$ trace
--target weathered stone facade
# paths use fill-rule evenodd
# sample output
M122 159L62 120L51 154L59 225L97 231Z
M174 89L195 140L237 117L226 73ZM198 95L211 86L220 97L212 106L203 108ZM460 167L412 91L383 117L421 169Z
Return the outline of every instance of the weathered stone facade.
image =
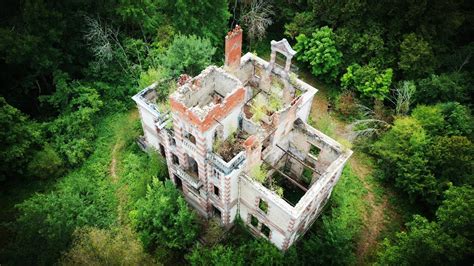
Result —
M290 72L291 60L295 53L285 39L278 42L272 41L272 53L270 63L250 53L241 56L242 29L238 26L225 37L225 67L210 66L194 78L186 77L180 78L178 90L169 96L170 110L161 111L157 106L154 84L132 97L138 106L144 133L144 144L158 150L166 159L171 180L183 193L189 204L205 217L217 217L223 226L231 226L238 215L246 223L253 234L267 238L280 249L285 250L307 230L318 216L339 178L345 164L352 152L306 123L316 89L296 77ZM228 146L233 152L227 155L219 154L221 144L230 140L235 141ZM277 52L286 57L285 66L280 67L275 61ZM264 181L258 181L253 170L259 168L264 170ZM268 105L257 105L257 98ZM266 108L264 112L257 115L259 108ZM277 106L272 109L267 106Z

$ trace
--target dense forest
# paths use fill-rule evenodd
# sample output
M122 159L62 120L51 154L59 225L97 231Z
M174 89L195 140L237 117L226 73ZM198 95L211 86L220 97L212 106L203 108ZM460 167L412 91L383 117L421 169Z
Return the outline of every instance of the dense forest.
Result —
M472 117L474 88L474 2L459 0L380 0L313 1L297 0L200 0L100 0L3 0L0 5L0 122L1 126L0 209L0 265L98 264L287 265L333 264L430 265L472 265L474 261L474 121ZM315 98L325 99L326 113L313 116L314 126L352 148L355 152L323 213L304 237L283 254L265 240L252 238L239 223L220 238L219 227L201 220L167 179L168 174L164 160L158 154L142 152L134 142L142 131L131 95L158 80L160 98L165 99L182 73L196 75L209 64L222 65L224 36L237 23L245 30L244 50L268 59L270 40L288 39L296 51L297 74L320 90ZM197 240L204 237L215 238L206 245Z

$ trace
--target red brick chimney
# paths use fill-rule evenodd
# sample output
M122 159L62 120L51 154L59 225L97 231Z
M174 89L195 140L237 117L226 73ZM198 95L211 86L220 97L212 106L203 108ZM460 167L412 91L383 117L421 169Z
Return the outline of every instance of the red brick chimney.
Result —
M239 25L237 25L233 30L228 32L227 36L225 38L225 68L226 68L232 71L237 70L240 66L241 55L242 45L242 35L243 31Z

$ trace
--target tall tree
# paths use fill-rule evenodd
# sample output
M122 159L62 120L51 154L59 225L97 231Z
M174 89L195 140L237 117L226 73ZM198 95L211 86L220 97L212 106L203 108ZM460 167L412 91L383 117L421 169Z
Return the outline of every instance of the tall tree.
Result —
M196 35L200 37L210 39L212 44L216 46L221 46L226 32L229 30L228 23L230 16L228 9L228 0L205 0L201 1L183 0L176 0L173 8L171 11L173 24L177 31L183 34Z

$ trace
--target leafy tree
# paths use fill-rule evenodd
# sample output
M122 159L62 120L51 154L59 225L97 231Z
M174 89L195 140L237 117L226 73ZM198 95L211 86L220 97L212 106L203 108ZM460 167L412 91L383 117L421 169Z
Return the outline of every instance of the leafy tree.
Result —
M430 222L425 218L416 214L413 220L407 224L407 231L398 233L393 241L386 239L384 241L384 247L379 254L379 259L378 264L385 265L457 265L469 263L469 259L473 251L472 245L473 237L472 224L473 212L471 211L474 207L474 192L472 187L456 187L454 186L445 192L446 197L436 214L437 220Z
M448 232L452 234L458 234L471 242L474 240L474 229L471 224L474 218L474 212L472 212L474 205L474 191L472 186L453 186L445 192L445 199L442 204L437 210L436 215L442 227ZM471 244L470 250L473 249Z
M337 28L335 31L335 41L339 50L343 52L343 65L348 66L355 63L362 65L370 64L381 69L393 66L393 62L397 60L394 55L390 54L386 46L387 46L383 37L386 29L382 25L373 23L375 24L368 25L368 28L364 28L359 31L354 31L353 27L351 26Z
M469 83L470 85L469 77L465 74L457 72L451 73L443 73L439 75L433 74L426 78L418 81L417 90L415 97L417 102L426 104L451 101L466 102L470 101L469 92Z
M440 106L431 106L419 105L412 112L411 116L416 119L419 123L430 135L434 136L439 135L443 135L445 132L446 122Z
M369 97L380 100L382 100L388 95L392 81L393 70L389 68L381 72L374 67L369 65L362 66L355 64L348 67L346 73L342 76L341 81L343 88L355 87L356 90L364 96Z
M223 37L224 37L228 28L227 25L230 14L228 10L228 1L216 0L193 1L189 0L178 0L174 2L174 7L169 11L172 15L173 26L182 34L195 35L200 36L198 37L209 39L214 46L222 44ZM210 11L213 15L208 15Z
M430 203L434 203L438 194L436 179L429 170L428 165L428 159L425 155L430 141L429 137L426 132L416 119L408 117L404 117L395 120L393 127L378 141L374 144L373 151L377 158L379 167L384 172L384 178L394 182L396 186L409 195L411 200L421 199Z
M28 171L30 176L46 179L47 178L54 178L58 177L66 171L63 167L63 161L61 157L57 153L49 144L46 144L42 150L35 153L30 161L27 166Z
M139 233L141 239L145 246L150 248L158 245L162 245L171 248L176 248L181 249L190 245L197 238L197 226L195 213L188 209L185 201L170 181L162 183L155 178L152 183L148 188L145 199L140 199L136 204L136 209L130 213L130 217L134 226Z
M242 256L246 258L245 265L279 265L283 264L284 260L284 256L273 244L268 241L264 239L260 239L251 242L243 247L241 252Z
M55 149L65 160L70 166L75 166L83 162L93 149L91 141L95 136L94 123L96 116L103 104L97 91L94 89L76 82L67 83L67 75L58 73L55 79L57 90L53 95L45 96L41 97L41 100L60 112L60 115L54 120L47 124L47 132L51 138L51 143Z
M466 136L470 137L473 131L474 121L468 108L459 104L460 103L449 102L451 103L445 103L432 106L427 106L421 105L414 109L412 113L412 116L417 119L429 134L433 136L439 136L446 135L451 136L455 135L462 136Z
M455 265L462 255L462 250L465 250L465 242L459 239L450 237L436 222L430 222L424 217L416 215L413 220L407 224L407 232L401 232L396 234L396 242L393 243L386 239L383 244L385 251L379 255L379 263L382 265L443 265L450 264Z
M435 58L432 50L430 44L421 37L413 33L404 36L402 43L400 45L400 60L398 64L401 69L407 78L415 78L422 77L427 74L432 73L435 67Z
M0 96L0 126L2 129L0 135L0 143L1 148L0 155L2 159L0 163L0 182L17 175L25 174L24 169L24 165L29 161L31 152L34 148L34 144L40 140L41 136L39 128L32 122L28 120L28 117L12 106L8 104L4 98Z
M136 235L130 228L102 229L91 227L78 228L74 233L74 241L70 250L65 254L61 260L61 264L66 265L156 265L151 257L145 253L141 244Z
M467 107L455 102L449 102L438 105L442 110L446 123L445 134L450 135L458 135L470 137L472 139L474 131L474 118L472 117L470 109Z
M141 37L141 34L145 34L147 38L154 37L157 33L157 29L164 24L169 17L166 13L166 9L170 8L170 1L156 0L135 1L125 0L119 0L116 8L116 12L123 21L123 25L128 28L128 35L131 36L138 35L135 37Z
M210 65L212 56L214 55L216 49L211 46L211 42L207 39L201 38L194 35L187 36L181 35L177 35L172 42L162 60L164 66L171 71L172 76L176 77L181 74L186 73L192 76L199 74L201 70Z
M461 185L465 184L474 185L474 145L468 138L461 136L442 136L434 139L430 147L427 155L432 173L437 177L439 183L444 183L446 187L451 183L457 185Z
M315 31L310 38L303 34L296 37L297 43L295 46L295 50L299 53L296 57L301 61L309 63L311 67L311 72L316 76L322 76L328 79L335 79L339 74L339 66L342 61L342 53L338 51L335 43L333 30L326 26Z
M286 24L285 25L285 35L289 36L290 38L294 39L301 34L303 34L307 36L309 36L314 32L317 27L314 26L315 22L313 13L310 11L302 11L304 12L300 12L296 13L292 21Z

